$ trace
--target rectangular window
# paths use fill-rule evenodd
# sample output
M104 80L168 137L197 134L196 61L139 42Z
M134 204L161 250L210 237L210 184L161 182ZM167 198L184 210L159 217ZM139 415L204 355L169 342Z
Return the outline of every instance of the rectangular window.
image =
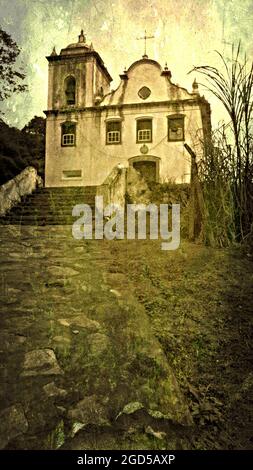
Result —
M76 124L71 122L66 122L61 125L61 145L64 146L75 146L76 144Z
M184 116L169 116L168 119L168 140L171 141L183 141L184 139Z
M152 120L150 119L144 119L142 120L137 120L137 143L142 142L152 142Z
M75 137L74 134L64 134L63 137L63 142L62 142L64 146L73 146L75 141Z
M106 143L109 144L120 144L121 142L121 122L119 121L110 121L106 123Z

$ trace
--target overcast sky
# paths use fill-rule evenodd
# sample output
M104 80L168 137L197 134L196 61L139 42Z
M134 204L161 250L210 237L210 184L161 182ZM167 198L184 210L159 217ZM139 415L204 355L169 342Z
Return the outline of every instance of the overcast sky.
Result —
M191 90L191 85L196 74L187 75L194 65L218 65L215 49L230 57L231 46L224 44L224 40L228 43L237 42L240 38L251 61L253 56L253 42L252 38L253 22L253 0L102 0L0 0L1 27L9 33L22 48L21 58L26 70L29 93L17 95L7 102L6 119L12 125L21 127L35 115L42 115L47 105L47 62L45 56L50 54L54 45L59 54L61 48L76 41L82 27L87 36L87 42L93 42L94 49L98 51L113 78L112 88L116 88L119 82L119 74L134 61L140 59L143 53L143 41L138 41L135 37L143 35L145 29L156 38L148 41L147 50L149 57L158 61L162 66L167 62L174 82ZM219 105L204 90L200 92L211 101L213 125L223 118L228 119Z

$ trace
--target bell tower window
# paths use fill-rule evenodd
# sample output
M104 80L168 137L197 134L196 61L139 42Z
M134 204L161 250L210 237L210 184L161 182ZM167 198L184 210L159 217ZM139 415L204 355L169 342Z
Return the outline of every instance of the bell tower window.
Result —
M74 105L76 102L76 82L75 78L71 76L72 77L68 77L65 82L65 86L66 104L69 105Z

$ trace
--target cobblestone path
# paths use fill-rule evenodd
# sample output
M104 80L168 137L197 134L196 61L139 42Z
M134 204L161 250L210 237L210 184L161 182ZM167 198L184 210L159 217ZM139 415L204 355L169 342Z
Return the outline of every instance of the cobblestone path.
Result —
M1 295L0 318L0 353L1 357L0 398L1 403L0 422L0 448L42 449L59 448L159 448L179 448L182 442L181 437L191 423L191 418L174 376L158 343L152 333L144 310L134 297L124 275L120 270L112 252L113 241L77 241L72 238L70 226L31 227L5 226L0 229L0 279Z

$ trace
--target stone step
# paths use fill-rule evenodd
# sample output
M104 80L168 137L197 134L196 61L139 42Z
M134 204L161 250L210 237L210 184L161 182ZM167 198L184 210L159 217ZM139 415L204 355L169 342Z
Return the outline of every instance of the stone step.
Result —
M95 192L97 188L97 186L91 186L93 185L89 186L80 186L62 187L48 187L38 188L37 191L50 192L82 192L91 191Z
M15 206L10 210L12 210L20 208L30 207L34 208L37 207L48 208L52 207L61 208L61 207L70 208L77 204L87 204L93 206L95 206L95 201L93 200L89 201L85 201L80 199L81 200L77 200L67 201L63 200L55 202L56 201L36 201L38 200L25 201Z
M8 224L21 225L61 225L72 224L76 218L72 217L72 211L74 206L78 204L88 204L91 208L94 215L95 199L97 188L96 186L89 186L87 187L60 187L40 188L31 194L24 197L18 205L12 208L6 216L0 218L0 224L4 225Z
M77 217L72 217L72 214L66 215L58 215L48 214L44 216L40 215L37 216L33 214L31 215L28 214L24 215L18 215L14 214L6 217L0 217L0 224L14 224L14 225L30 223L31 225L44 224L50 224L52 221L56 224L73 224ZM93 215L92 219L94 222L95 218Z
M56 202L43 202L35 201L27 202L27 201L22 204L20 204L14 208L11 209L11 210L28 207L31 207L31 210L34 210L36 208L40 208L43 210L52 209L56 208L57 210L61 208L71 209L76 205L81 205L85 204L91 207L95 207L95 201L86 201L79 200L75 201L71 201L67 202L65 201L54 203Z
M34 204L35 205L24 206L20 206L15 208L15 214L40 214L51 213L56 214L60 213L63 214L67 214L72 213L73 207L76 205L62 206L51 206L47 205L43 206L39 206ZM93 210L95 209L95 205L93 204L94 205L89 204L89 207ZM14 212L10 211L9 215Z
M76 217L72 217L72 214L57 214L59 215L51 214L47 214L43 216L42 214L38 215L34 214L26 214L22 215L14 214L4 219L10 222L18 222L23 220L36 221L41 221L54 220L59 221L57 220L63 221L68 220L72 220L72 222L77 219Z
M86 188L82 188L74 190L69 190L69 188L38 188L40 189L36 189L33 193L42 194L56 194L54 195L61 194L69 195L76 194L96 194L97 190L97 188L91 188L93 189Z
M20 226L24 225L37 226L58 225L71 225L72 227L73 221L74 220L61 220L63 221L51 219L53 220L32 220L22 219L20 220L14 220L8 221L6 220L2 222L0 222L0 225L9 225Z
M36 219L36 220L41 219L54 218L56 219L61 218L63 219L72 217L72 213L71 211L63 213L59 212L49 212L41 213L43 212L37 213L32 213L28 212L24 213L14 213L9 215L5 217L9 219L10 220L19 220L23 218ZM72 218L74 219L75 218L76 220L76 216Z
M0 217L0 224L18 224L21 222L29 222L37 224L38 223L48 223L52 221L56 223L71 223L71 224L79 218L78 216L72 216L72 211L61 211L57 212L51 211L42 212L42 211L35 212L35 211L31 212L27 210L28 211L22 212L14 212L7 215L3 217ZM146 222L147 229L149 229L150 223L149 215L148 217L147 215ZM95 220L95 213L93 210L92 215L92 220ZM125 221L124 226L127 227L127 220L125 215ZM136 222L135 226L138 227L138 223ZM106 223L107 219L104 219Z
M23 218L25 219L9 220L4 219L3 223L0 219L0 225L26 226L38 227L42 226L65 226L67 225L72 226L74 221L73 218L69 219L53 219L55 218L42 219L34 220L36 219L31 219ZM93 219L92 224L92 232L94 235L95 226L95 222ZM149 237L150 231L148 224L146 232L147 238ZM124 234L126 239L127 230L127 227L125 226ZM136 235L136 239L138 238L138 234L137 227L135 231Z
M85 195L83 196L90 195L95 196L96 194L96 189L94 192L93 190L87 191L48 191L46 189L40 190L39 190L35 192L39 195L54 196L52 197L62 196L66 196L64 197L71 196L69 197L74 196ZM32 194L36 194L34 193L32 193Z
M34 204L36 203L30 204L20 205L15 207L15 212L19 213L22 212L26 211L35 212L33 211L39 212L37 211L43 212L48 211L52 212L65 211L72 211L73 207L77 205L87 205L93 210L95 207L95 203L93 203L74 202L73 204L42 204ZM14 208L10 210L12 211L10 212L14 212Z
M37 214L26 214L22 215L14 214L10 214L12 215L6 217L6 219L15 221L14 220L18 221L23 219L30 220L45 220L50 219L61 220L70 219L75 220L78 219L71 216L73 215L69 214L65 215L55 214L44 214L46 215L41 214L35 215Z
M34 201L39 202L46 202L44 203L52 202L56 202L63 203L63 201L67 202L78 201L87 202L91 201L95 201L95 196L91 195L82 195L68 196L62 195L52 196L41 194L33 194L31 195L26 197L23 201L25 203Z

